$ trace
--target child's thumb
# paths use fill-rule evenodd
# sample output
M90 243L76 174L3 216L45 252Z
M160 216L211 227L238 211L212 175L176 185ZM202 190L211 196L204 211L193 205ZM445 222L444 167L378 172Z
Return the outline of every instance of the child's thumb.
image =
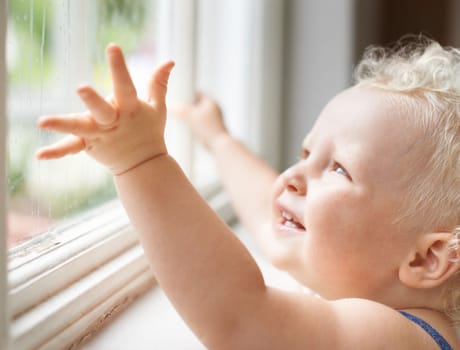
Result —
M167 61L159 66L155 71L152 76L149 85L149 101L151 101L161 105L165 105L165 99L166 95L169 76L171 71L174 66L174 61Z

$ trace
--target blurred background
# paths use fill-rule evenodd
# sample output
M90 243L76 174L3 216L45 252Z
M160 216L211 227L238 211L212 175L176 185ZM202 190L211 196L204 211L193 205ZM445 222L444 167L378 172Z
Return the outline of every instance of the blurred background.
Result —
M361 57L365 47L372 44L388 44L409 33L415 34L424 33L444 45L460 47L460 0L347 0L343 1L327 0L322 1L306 0L286 0L285 33L285 48L284 63L285 73L283 107L283 133L282 168L294 162L299 151L299 146L305 132L310 129L315 119L328 100L351 83L352 70Z

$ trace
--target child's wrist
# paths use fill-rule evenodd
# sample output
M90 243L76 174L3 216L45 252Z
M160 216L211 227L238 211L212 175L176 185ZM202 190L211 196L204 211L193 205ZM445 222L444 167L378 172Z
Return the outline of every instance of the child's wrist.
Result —
M220 133L214 137L212 141L209 145L209 149L212 154L216 154L219 150L220 148L225 147L226 143L233 142L234 138L228 133Z
M145 142L139 142L131 148L129 144L122 147L119 151L115 158L112 158L113 162L107 164L111 172L115 177L126 173L152 160L168 154L167 148L164 140L157 140L151 143Z
M114 167L110 169L114 177L115 176L120 176L129 172L149 162L160 158L169 154L165 151L163 152L154 154L145 158L144 159L129 165L121 168L117 167Z

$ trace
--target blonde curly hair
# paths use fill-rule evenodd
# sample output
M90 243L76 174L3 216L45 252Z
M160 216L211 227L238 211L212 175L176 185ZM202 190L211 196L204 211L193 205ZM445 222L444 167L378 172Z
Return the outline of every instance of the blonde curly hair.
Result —
M400 100L414 118L410 121L420 127L424 134L423 144L430 146L431 154L429 158L423 160L426 170L423 176L411 179L401 215L401 219L417 218L424 217L430 227L453 232L449 247L453 259L458 259L460 254L460 76L460 50L452 47L443 47L435 41L423 35L404 37L390 47L372 46L366 49L362 60L355 69L354 76L355 84L368 84L396 94L401 97ZM456 324L460 324L460 274L458 273L449 280L445 290L446 312Z

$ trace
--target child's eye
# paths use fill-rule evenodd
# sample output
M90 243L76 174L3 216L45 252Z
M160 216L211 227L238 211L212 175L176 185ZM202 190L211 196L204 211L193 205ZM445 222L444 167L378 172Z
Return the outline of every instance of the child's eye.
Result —
M336 172L337 173L350 179L352 178L350 176L344 167L340 164L338 162L334 162L332 167L332 171Z

